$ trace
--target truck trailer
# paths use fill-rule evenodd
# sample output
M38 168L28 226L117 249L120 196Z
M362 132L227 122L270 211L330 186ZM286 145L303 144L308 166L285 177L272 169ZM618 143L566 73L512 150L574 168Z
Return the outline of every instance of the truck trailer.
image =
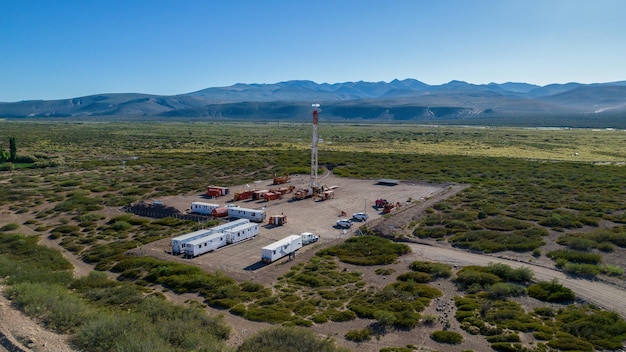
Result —
M264 247L261 250L261 257L262 261L267 263L271 263L279 259L288 255L291 256L295 256L295 252L303 246L302 239L302 235L291 235Z
M259 222L259 223L264 221L266 217L266 213L265 209L254 209L244 208L237 206L228 206L228 217L236 218L241 219L247 219L254 222Z
M207 203L201 202L192 202L191 205L191 209L190 209L192 213L198 213L200 214L211 215L213 210L220 207L220 205L218 204Z

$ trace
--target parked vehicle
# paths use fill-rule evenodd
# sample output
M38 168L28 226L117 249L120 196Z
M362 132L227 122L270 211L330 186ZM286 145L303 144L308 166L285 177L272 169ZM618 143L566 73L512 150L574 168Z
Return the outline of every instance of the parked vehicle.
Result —
M291 179L289 175L287 174L286 174L282 176L278 176L273 179L273 185L285 184L286 183L290 182Z
M312 234L314 233L308 232L303 232L301 234L303 245L307 245L318 241L319 237L319 236Z
M352 215L352 218L358 221L365 221L369 219L369 215L367 213L361 212L357 212Z
M353 224L351 220L349 219L341 219L336 222L336 225L342 228L350 228L352 225Z

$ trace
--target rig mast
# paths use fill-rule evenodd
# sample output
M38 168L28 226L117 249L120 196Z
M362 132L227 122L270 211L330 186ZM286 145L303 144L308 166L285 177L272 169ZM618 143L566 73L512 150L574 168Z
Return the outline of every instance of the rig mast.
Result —
M311 161L311 166L310 185L309 183L310 189L316 188L319 186L318 183L318 109L321 105L316 103L317 104L312 104L313 110L312 115L313 129L312 138Z

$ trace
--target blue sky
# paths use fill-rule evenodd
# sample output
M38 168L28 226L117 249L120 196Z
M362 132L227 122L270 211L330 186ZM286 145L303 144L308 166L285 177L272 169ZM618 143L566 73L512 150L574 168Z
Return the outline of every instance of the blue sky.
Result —
M1 0L0 5L0 102L36 99L62 99L101 93L122 93L133 92L170 95L238 83L272 83L290 80L310 80L320 83L355 81L385 81L413 78L429 84L440 84L459 79L476 84L514 82L526 82L541 85L572 82L588 83L626 80L626 0L344 0L167 1L162 0Z

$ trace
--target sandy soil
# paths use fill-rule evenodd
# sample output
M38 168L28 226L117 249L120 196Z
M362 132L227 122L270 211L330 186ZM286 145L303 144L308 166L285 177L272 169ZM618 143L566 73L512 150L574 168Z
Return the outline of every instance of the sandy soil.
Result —
M385 234L400 232L421 216L427 207L462 190L464 185L439 185L416 182L402 182L395 186L378 186L375 180L351 180L338 178L326 173L321 180L328 186L336 186L334 199L323 201L306 200L292 201L289 194L280 200L270 202L242 201L236 203L244 207L257 208L266 207L268 217L275 214L287 214L288 224L278 227L261 227L261 234L254 239L191 259L186 259L168 254L170 239L162 240L135 250L135 255L146 255L193 264L210 271L219 270L240 281L248 280L271 285L293 265L308 260L317 249L341 242L358 231L358 222L347 232L334 226L343 211L350 215L355 212L365 211L371 216L366 224ZM477 351L490 349L484 338L470 335L461 330L454 317L455 309L451 299L459 293L450 281L440 280L433 284L445 294L434 302L423 313L439 316L438 321L431 327L421 327L408 331L389 331L379 338L356 344L342 338L347 331L365 328L372 321L360 320L342 323L328 323L311 327L320 335L334 337L340 345L363 352L374 352L384 347L414 345L426 350L451 351L470 349ZM413 252L403 257L398 263L388 266L396 270L396 275L407 270L408 264L415 260L429 260L451 264L457 268L468 265L485 265L491 262L503 262L513 267L530 266L538 280L556 279L576 292L578 297L626 317L626 296L624 288L612 284L571 278L554 269L551 261L542 258L538 260L527 254L501 253L496 257L465 252L435 241L415 241L410 243ZM22 351L72 351L67 342L67 336L50 333L17 310L2 296L0 300L0 332ZM319 243L302 248L294 260L283 259L269 265L260 262L260 248L288 235L306 231L320 235ZM248 335L272 325L249 321L216 309L207 308L210 314L223 314L226 322L233 328L228 344L237 347ZM450 325L450 329L461 333L465 340L461 345L451 346L436 343L429 338L431 332L442 328L447 321ZM341 263L342 268L362 272L364 281L373 286L381 287L395 280L395 275L383 276L373 273L376 268L356 267ZM226 203L228 199L205 200L201 195L193 194L168 197L161 199L165 204L184 211L189 208L192 201L201 201ZM87 275L93 268L60 247L57 242L42 236L42 244L58 249L75 266L75 276ZM400 203L401 207L390 217L384 217L372 208L374 200L380 198ZM0 214L0 224L13 222L21 224L33 215L15 214L3 210ZM190 299L202 301L201 297L192 294L182 295L164 292L172 301L182 303ZM290 182L298 188L308 185L308 177L298 176ZM259 181L249 186L260 189L270 188L269 181ZM529 298L521 298L520 303L528 307L538 303ZM19 231L26 234L35 234L29 227L21 226ZM247 185L231 187L233 193ZM119 213L119 209L106 209L113 214Z

